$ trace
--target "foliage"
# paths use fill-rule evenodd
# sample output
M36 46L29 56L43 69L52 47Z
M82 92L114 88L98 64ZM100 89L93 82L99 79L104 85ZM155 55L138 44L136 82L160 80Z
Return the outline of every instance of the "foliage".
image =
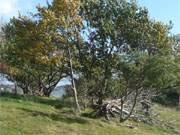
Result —
M119 88L115 87L116 91L123 91L127 88L133 90L142 88L145 89L154 89L158 90L173 82L175 80L174 71L174 61L171 57L171 40L169 36L169 32L170 26L164 24L150 19L148 14L148 10L138 7L136 3L131 3L123 1L117 1L105 0L95 1L85 1L81 13L84 18L84 30L83 28L85 44L76 46L79 50L79 60L81 64L81 68L80 70L83 77L89 82L94 79L96 83L89 86L88 91L94 90L94 95L98 98L98 102L101 104L103 99L107 98L109 92L113 94L116 81L119 85ZM163 61L167 59L170 61Z
M19 16L19 18L14 18L4 27L4 31L6 35L6 40L7 40L3 55L2 54L3 59L10 67L7 72L11 79L26 86L24 89L31 93L33 89L34 90L40 92L43 90L43 95L49 96L52 91L56 85L59 81L61 79L66 76L66 72L67 68L66 63L64 57L63 51L59 50L52 39L47 37L47 28L42 26L43 25L39 22L28 19L27 17ZM15 72L14 69L18 71L19 72Z
M123 106L125 102L130 101L131 110L128 117L132 114L141 94L151 91L151 94L160 92L173 87L179 84L179 36L171 37L170 32L171 24L166 24L151 19L147 9L138 6L136 2L123 0L72 0L55 0L45 7L37 6L38 13L30 17L20 15L16 18L12 18L10 22L4 27L4 31L6 38L5 47L2 54L3 61L7 66L6 75L24 89L24 93L41 94L49 96L53 89L61 79L67 76L71 78L73 94L74 94L76 106L80 110L78 103L78 97L81 101L84 106L89 105L94 105L101 106L104 100L119 98L121 99L121 110L123 110Z

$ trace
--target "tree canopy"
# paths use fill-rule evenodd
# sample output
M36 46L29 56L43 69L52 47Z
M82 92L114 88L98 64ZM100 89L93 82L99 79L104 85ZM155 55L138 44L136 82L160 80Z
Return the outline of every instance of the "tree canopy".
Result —
M151 19L148 12L148 9L140 7L133 1L129 2L125 0L71 0L55 0L45 7L37 6L38 12L30 16L26 16L20 15L11 19L3 28L5 35L5 43L2 52L1 58L8 68L5 72L10 80L13 80L17 85L23 89L25 94L36 94L49 96L60 80L68 76L71 78L72 86L77 108L80 110L78 98L81 98L83 103L86 98L94 100L100 107L105 99L115 99L120 98L122 104L121 109L126 101L131 98L131 110L127 118L131 115L139 97L148 91L157 92L173 86L179 83L179 37L172 37L170 31L171 25L167 24Z

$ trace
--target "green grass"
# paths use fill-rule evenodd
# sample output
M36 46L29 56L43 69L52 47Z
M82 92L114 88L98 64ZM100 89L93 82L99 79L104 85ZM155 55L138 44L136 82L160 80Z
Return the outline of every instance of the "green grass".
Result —
M59 100L51 98L30 97L26 96L14 96L10 94L2 94L0 97L0 135L180 135L178 132L173 129L163 128L156 126L149 125L141 123L137 123L132 121L128 121L122 124L115 122L108 122L103 119L94 119L83 116L76 116L72 107L72 103L71 100ZM158 111L160 117L165 119L165 120L173 122L178 129L180 122L178 112L174 109L166 108L155 104L155 107ZM131 129L125 126L128 124L131 124L135 126L135 129Z

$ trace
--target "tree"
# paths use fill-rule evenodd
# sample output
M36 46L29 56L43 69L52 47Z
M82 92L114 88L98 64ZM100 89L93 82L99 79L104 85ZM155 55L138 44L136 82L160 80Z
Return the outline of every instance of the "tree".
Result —
M59 81L66 76L67 66L65 62L63 51L58 51L59 49L54 44L52 37L48 32L49 29L41 22L41 20L37 21L29 19L25 16L21 16L11 19L10 23L5 26L4 29L5 35L7 40L3 55L2 57L7 65L18 70L17 74L12 75L10 71L6 73L11 77L11 79L20 83L22 88L26 91L33 94L41 94L46 96L50 96L50 94Z
M11 68L6 72L9 76L25 89L33 93L43 94L49 96L56 84L64 77L69 76L71 80L74 97L77 110L80 111L80 107L78 97L82 97L91 98L94 105L94 98L96 101L96 109L101 110L105 100L114 99L120 99L120 117L121 121L125 121L130 117L143 94L149 92L158 92L178 83L179 74L177 75L179 67L179 58L178 45L172 43L172 39L169 32L171 26L151 19L146 8L139 7L135 1L117 0L101 0L97 1L91 0L85 0L81 2L80 0L54 0L52 4L48 4L47 7L38 7L38 13L30 18L21 15L17 18L13 18L4 28L6 39L6 46L3 50L2 58L7 66ZM124 104L129 104L127 116L123 118Z
M123 104L128 97L130 93L133 93L133 99L131 103L132 106L129 115L126 117L129 118L137 102L137 99L143 91L150 90L160 90L173 83L175 79L174 74L174 66L175 64L171 54L172 50L171 38L169 36L169 31L171 27L160 22L157 22L149 18L148 10L137 6L135 2L130 3L126 1L103 0L97 1L85 1L82 10L81 14L84 18L84 29L82 30L85 33L84 38L85 43L76 47L79 49L79 61L81 64L81 76L85 78L87 81L91 80L95 80L96 83L89 87L89 91L94 90L93 92L97 99L100 106L103 104L103 100L110 98L114 95L119 96ZM116 90L120 94L114 94L117 93L112 90L114 84ZM168 62L164 60L168 58ZM115 85L114 83L119 83Z
M66 52L66 58L69 63L69 74L71 79L72 85L72 89L74 93L74 96L77 110L80 111L80 107L78 102L76 86L75 85L73 67L74 69L75 64L77 64L73 58L73 54L75 53L75 48L74 44L78 42L80 39L79 34L80 36L80 33L79 28L80 30L82 24L82 20L80 16L79 15L79 8L81 3L79 0L67 1L69 0L64 0L58 1L60 0L54 0L51 6L50 4L48 8L39 8L40 16L45 24L48 26L46 27L52 27L54 28L56 32L54 32L54 37L56 45L60 48L63 46L65 48Z
M58 1L60 0L55 0L46 7L38 7L38 13L34 15L30 18L21 15L17 18L14 18L4 27L4 31L6 35L7 42L7 46L4 52L4 58L8 64L12 67L16 68L29 76L29 75L35 80L31 86L33 91L41 93L42 91L44 95L49 96L53 89L60 80L65 76L70 75L72 84L72 89L74 92L75 102L78 110L80 111L80 107L78 103L77 95L74 78L74 67L76 67L77 63L73 54L76 52L74 44L80 41L80 33L79 29L81 28L82 22L81 18L79 14L80 1L76 0L70 1L66 0Z

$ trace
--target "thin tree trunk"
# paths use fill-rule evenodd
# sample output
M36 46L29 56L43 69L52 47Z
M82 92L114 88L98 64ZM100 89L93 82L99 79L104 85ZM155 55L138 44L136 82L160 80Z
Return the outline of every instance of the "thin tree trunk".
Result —
M136 105L138 94L139 96L139 93L138 88L135 93L135 98L134 96L133 104L131 108L130 112L127 117L123 120L120 122L123 122L130 118L133 112Z
M17 95L17 85L15 81L14 86L14 94Z
M74 93L74 97L77 111L80 112L81 111L80 106L78 100L76 87L74 79L74 77L73 73L74 75L73 71L72 60L71 51L69 47L68 48L69 61L70 67L70 73L71 79L72 89Z
M179 109L180 107L180 92L179 94Z
M102 82L100 90L98 96L99 96L98 99L98 105L102 105L103 104L104 92L106 91L107 85L107 80L108 79L104 78L103 82Z
M120 122L123 121L123 111L124 101L122 97L121 99L121 104L120 117Z

